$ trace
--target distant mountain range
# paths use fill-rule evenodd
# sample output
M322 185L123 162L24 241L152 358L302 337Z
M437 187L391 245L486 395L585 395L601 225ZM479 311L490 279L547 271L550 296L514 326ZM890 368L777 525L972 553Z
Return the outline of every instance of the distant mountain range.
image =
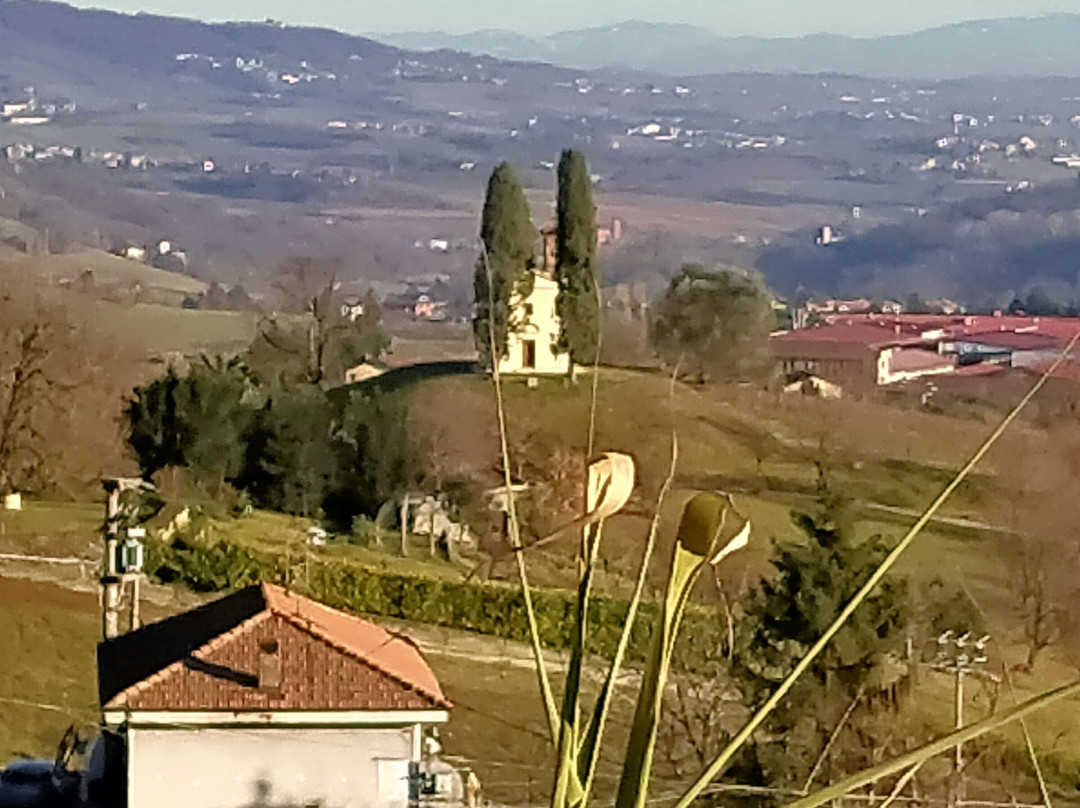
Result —
M724 37L694 26L632 22L606 27L585 29L532 38L508 31L488 30L459 35L418 32L371 36L384 43L415 50L449 49L525 61L540 61L582 69L614 67L686 76L728 72L805 73L841 73L891 77L949 79L975 75L1016 76L1047 75L1080 76L1080 14L1062 13L1033 18L1010 18L954 24L910 34L865 38L821 34L792 38Z

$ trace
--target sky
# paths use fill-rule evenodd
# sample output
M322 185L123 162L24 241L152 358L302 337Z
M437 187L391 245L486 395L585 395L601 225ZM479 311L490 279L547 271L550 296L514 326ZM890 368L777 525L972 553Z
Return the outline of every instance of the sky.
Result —
M144 11L216 21L277 19L291 24L329 27L353 33L384 33L408 31L440 31L459 33L497 27L531 35L638 20L698 25L722 35L793 36L823 32L862 36L909 32L965 20L1017 16L1035 16L1056 12L1080 12L1080 0L861 0L664 0L518 0L308 0L299 4L293 0L104 0L74 0L74 5L130 12Z

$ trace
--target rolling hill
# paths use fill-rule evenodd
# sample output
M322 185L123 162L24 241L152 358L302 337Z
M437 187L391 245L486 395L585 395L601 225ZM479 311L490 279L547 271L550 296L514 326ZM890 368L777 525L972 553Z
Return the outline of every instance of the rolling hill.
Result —
M1075 43L1080 35L1080 15L1063 13L1034 18L1011 18L954 24L910 34L865 38L820 34L793 38L724 37L694 26L630 22L612 26L563 32L533 39L513 32L491 30L459 35L417 32L378 36L382 42L419 50L453 49L514 59L533 60L586 69L617 67L685 76L727 72L832 73L942 79L978 75L1080 75L1080 66L1075 57Z

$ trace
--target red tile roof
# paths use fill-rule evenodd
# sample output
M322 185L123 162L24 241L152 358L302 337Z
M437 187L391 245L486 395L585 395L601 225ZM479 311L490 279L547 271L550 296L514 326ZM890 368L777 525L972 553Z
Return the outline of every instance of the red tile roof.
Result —
M899 345L917 345L923 342L920 329L896 327L884 322L878 323L866 321L862 322L825 325L790 331L774 337L773 341L778 344L789 343L832 342L857 344L867 348L885 347Z
M957 337L964 335L984 334L994 332L1026 332L1066 340L1080 331L1080 318L1070 317L1049 317L1010 315L997 316L989 315L963 315L907 314L895 315L873 314L850 314L846 315L831 315L825 320L832 325L873 325L886 328L899 326L903 332L942 329L950 336Z
M828 316L822 325L788 332L775 336L769 341L776 356L781 359L853 359L886 347L919 347L942 341L967 341L1016 350L1050 350L1062 347L1080 331L1080 318L1046 317L952 315L914 315L844 314Z
M279 710L416 710L445 709L451 706L418 649L406 638L273 585L264 584L241 591L189 613L157 623L99 645L99 689L103 707L139 710L256 711ZM275 642L281 671L280 689L260 689L258 677L261 649Z
M1001 374L1007 372L1008 367L998 364L984 361L975 364L958 366L954 375L965 377L988 376Z

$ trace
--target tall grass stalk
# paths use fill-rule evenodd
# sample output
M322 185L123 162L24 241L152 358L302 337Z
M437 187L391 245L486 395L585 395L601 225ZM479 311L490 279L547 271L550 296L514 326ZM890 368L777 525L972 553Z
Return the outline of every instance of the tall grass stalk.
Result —
M1071 696L1080 694L1080 680L1031 698L1011 709L955 731L935 741L892 760L849 776L804 798L788 804L785 808L817 808L840 798L852 791L894 775L946 752L963 743L970 741Z
M1076 333L1057 359L1039 378L1030 390L1006 416L953 479L947 485L882 562L862 587L845 606L832 624L796 665L793 670L686 791L674 808L687 808L711 782L723 773L735 755L763 723L855 611L877 586L938 511L1037 394L1066 359L1080 339L1080 332Z
M494 325L495 302L494 297L494 283L486 244L480 238L480 247L486 274L489 298L488 334L500 440L500 448L503 464L510 543L513 549L523 596L540 689L549 725L550 736L553 743L557 743L560 721L543 653L524 556L520 551L522 547L520 528L512 482L504 402L499 367L501 355L497 348Z

